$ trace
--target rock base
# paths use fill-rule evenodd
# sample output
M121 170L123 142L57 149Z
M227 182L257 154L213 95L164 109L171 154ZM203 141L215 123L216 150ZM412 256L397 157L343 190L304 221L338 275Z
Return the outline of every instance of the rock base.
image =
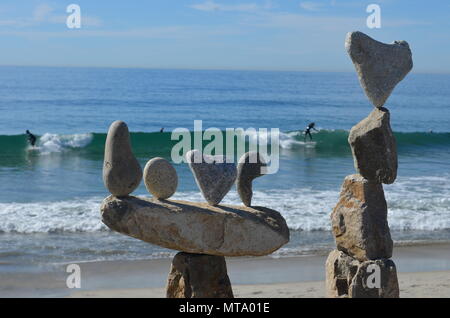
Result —
M180 252L173 259L170 272L168 278L166 293L167 298L234 298L230 281L227 272L225 258L222 256L215 256L200 254L195 254Z
M335 250L330 253L326 263L326 296L330 298L399 298L399 288L395 264L391 259L380 259L361 262L340 251Z

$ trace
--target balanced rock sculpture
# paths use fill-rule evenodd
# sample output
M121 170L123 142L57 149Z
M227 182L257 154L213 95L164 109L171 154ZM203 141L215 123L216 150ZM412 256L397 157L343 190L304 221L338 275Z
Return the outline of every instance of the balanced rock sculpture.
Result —
M172 200L166 200L175 192L178 181L175 170L169 162L161 158L155 158L149 161L144 170L146 187L155 197L151 199L128 196L139 184L142 174L136 160L131 153L128 130L123 122L114 122L110 129L105 150L105 182L112 195L104 199L101 208L102 222L115 231L149 243L180 251L173 259L167 283L166 296L172 298L224 297L231 298L233 294L224 256L261 256L271 254L289 241L289 231L285 219L276 211L267 208L226 205L216 206L230 189L236 178L236 165L224 162L224 157L203 156L198 151L192 151L187 156L190 167L202 192L209 204ZM194 156L200 156L199 161L194 161ZM133 187L128 186L131 179Z
M126 196L133 192L139 185L142 179L142 170L139 163L132 153L129 131L125 122L121 121L116 121L111 124L108 132L105 145L105 150L103 170L103 180L106 187L112 195L119 197Z
M355 66L361 85L369 99L376 108L369 116L352 128L348 140L352 151L356 171L360 174L347 176L344 181L338 202L331 215L332 231L338 248L330 253L326 263L326 293L328 297L371 298L399 298L399 289L395 263L391 260L393 245L387 219L387 208L382 183L391 184L396 180L398 162L395 138L391 130L389 110L383 107L394 88L413 67L412 56L408 43L404 41L397 41L390 45L381 43L360 32L352 32L347 35L345 46Z

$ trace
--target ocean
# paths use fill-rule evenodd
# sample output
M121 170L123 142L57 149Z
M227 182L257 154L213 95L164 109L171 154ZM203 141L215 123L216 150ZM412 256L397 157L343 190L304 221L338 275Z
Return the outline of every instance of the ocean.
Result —
M167 257L176 253L109 231L101 221L99 208L103 198L109 195L102 182L102 170L104 143L109 125L119 118L127 123L131 132L133 151L143 167L149 159L159 156L170 159L171 148L177 142L171 140L171 130L181 127L193 130L194 120L203 120L203 128L279 128L281 132L279 172L256 179L254 183L254 204L278 210L285 218L291 231L291 242L271 256L282 257L319 253L333 247L329 216L337 200L344 177L355 172L347 139L350 128L367 116L373 108L364 94L354 73L240 71L17 67L0 67L0 271L36 270L57 264L109 260L149 259ZM413 73L407 76L397 87L385 106L391 110L391 124L397 139L399 158L398 178L394 184L384 186L389 209L389 223L396 244L421 244L425 242L450 241L450 75ZM194 201L204 201L186 164L175 164L179 179L179 187L173 198ZM303 143L302 132L310 121L315 121L318 132L313 133L315 147ZM37 149L30 151L24 132L28 129L38 136ZM222 203L241 204L235 186L224 199ZM149 196L143 184L133 194Z

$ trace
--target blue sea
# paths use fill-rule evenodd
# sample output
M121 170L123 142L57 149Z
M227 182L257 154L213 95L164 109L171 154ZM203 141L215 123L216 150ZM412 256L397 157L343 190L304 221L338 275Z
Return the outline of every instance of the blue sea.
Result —
M312 254L332 248L334 244L330 231L330 214L337 201L344 176L355 173L347 139L349 130L374 109L364 94L354 73L176 70L84 68L0 67L0 265L2 271L39 268L45 265L87 261L145 259L167 257L175 253L110 231L101 222L99 208L102 200L109 194L102 182L102 170L104 143L109 125L116 120L124 120L130 128L133 151L143 167L150 158L160 156L170 159L172 145L171 130L182 127L193 130L194 120L203 120L203 128L279 128L281 132L279 173L255 179L253 203L278 210L285 218L291 231L291 242L272 255L278 257ZM399 244L412 244L450 240L450 75L411 73L399 84L385 106L391 111L391 124L397 138L399 157L398 178L393 185L384 186L389 209L389 222L394 240ZM195 201L204 201L186 164L175 164L179 179L179 187L173 198ZM302 132L310 121L315 121L318 132L312 133L316 145L304 144ZM37 149L30 151L24 132L28 129L38 136ZM234 187L224 199L222 203L241 204ZM133 194L149 197L143 183Z

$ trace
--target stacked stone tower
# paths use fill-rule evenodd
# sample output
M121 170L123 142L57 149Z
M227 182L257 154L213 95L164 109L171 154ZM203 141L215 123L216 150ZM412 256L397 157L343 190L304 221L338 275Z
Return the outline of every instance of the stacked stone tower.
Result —
M404 41L396 41L392 44L385 44L374 40L361 32L352 32L347 35L345 46L355 66L362 87L375 108L368 116L350 130L349 140L357 174L347 176L342 186L339 201L331 214L332 230L338 248L331 252L326 262L326 289L327 297L343 297L356 298L360 297L393 298L400 297L395 263L391 260L393 245L387 219L387 207L382 184L391 184L396 180L398 163L395 137L391 131L389 110L383 107L394 88L407 74L413 67L412 56L408 43Z

